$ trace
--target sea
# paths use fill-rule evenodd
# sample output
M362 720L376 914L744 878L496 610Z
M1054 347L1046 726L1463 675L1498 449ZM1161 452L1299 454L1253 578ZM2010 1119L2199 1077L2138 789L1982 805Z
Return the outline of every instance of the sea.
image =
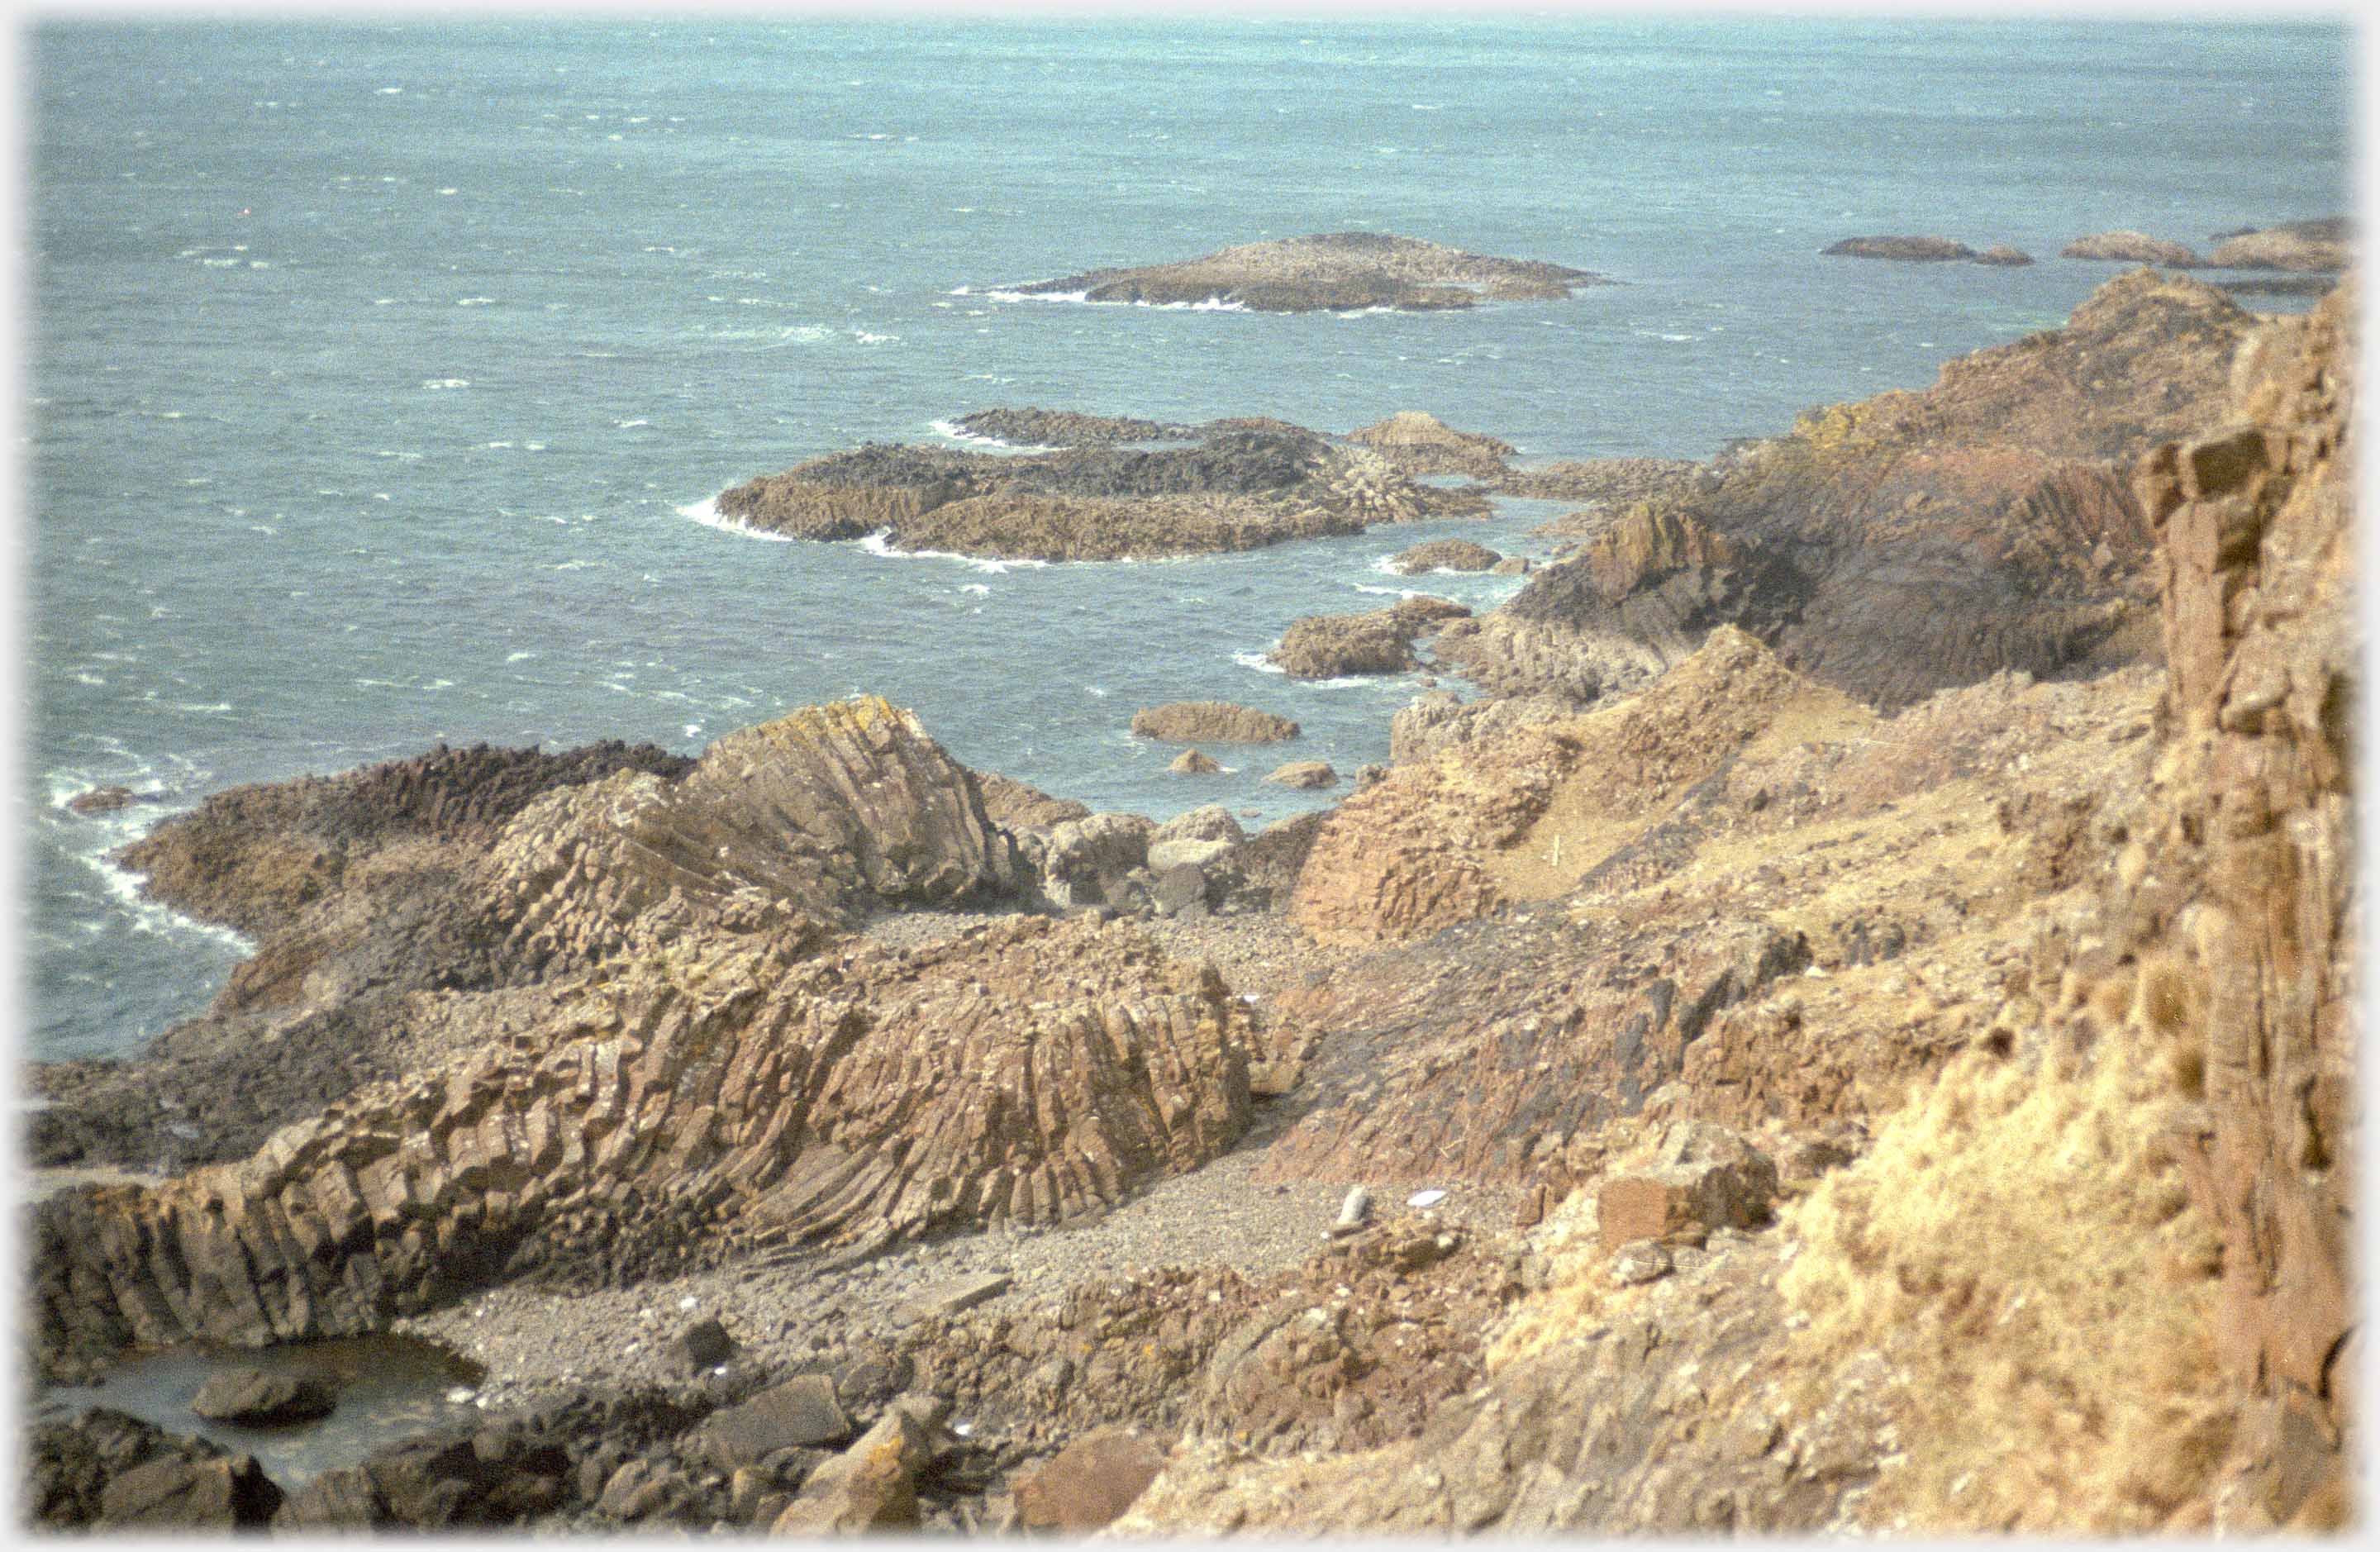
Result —
M2353 35L2338 18L1777 17L686 18L37 18L21 34L20 1051L30 1057L123 1056L203 1006L249 945L146 902L111 853L212 792L455 746L645 739L682 753L798 706L872 692L913 709L957 758L1091 804L1163 818L1214 801L1269 823L1331 799L1262 781L1279 760L1384 761L1390 716L1425 688L1418 675L1298 683L1263 661L1292 620L1431 591L1484 610L1521 585L1506 576L1391 575L1386 558L1421 539L1457 534L1537 557L1560 503L1504 501L1497 514L1210 559L1038 565L777 540L722 523L711 499L727 486L866 441L952 443L959 416L1026 404L1176 420L1263 414L1340 433L1409 409L1507 439L1526 463L1619 455L1704 458L1826 403L1929 383L1945 359L2056 325L2118 267L2056 257L2078 235L2124 227L2180 239L2351 210ZM1004 285L1271 237L1373 230L1599 271L1620 285L1448 314L1285 315L1022 298ZM1217 749L1223 774L1184 779L1127 725L1138 706L1211 697L1287 713L1305 729L1295 746ZM1839 237L1906 232L2022 248L2034 266L1912 265L1821 256ZM67 800L114 783L143 801L84 818Z

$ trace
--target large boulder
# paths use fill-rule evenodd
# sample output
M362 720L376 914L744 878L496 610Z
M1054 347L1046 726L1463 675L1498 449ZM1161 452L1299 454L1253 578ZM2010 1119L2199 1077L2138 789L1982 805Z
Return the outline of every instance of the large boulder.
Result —
M1123 1428L1100 1429L1076 1439L1020 1479L1015 1491L1019 1522L1027 1529L1083 1536L1099 1529L1123 1513L1161 1470L1165 1458L1162 1449Z
M1143 816L1109 812L1063 822L1051 829L1042 860L1042 891L1052 903L1062 908L1089 905L1120 905L1123 901L1127 879L1146 867L1155 825Z
M256 1426L268 1426L313 1420L329 1415L336 1406L336 1394L330 1386L319 1380L245 1366L215 1373L203 1383L189 1407L195 1414L208 1419Z

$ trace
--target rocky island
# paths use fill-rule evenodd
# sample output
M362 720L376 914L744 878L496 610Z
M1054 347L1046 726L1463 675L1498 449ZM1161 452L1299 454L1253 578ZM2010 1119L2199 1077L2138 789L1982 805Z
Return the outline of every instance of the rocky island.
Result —
M457 751L223 794L155 827L129 857L158 899L249 933L257 951L207 1011L132 1062L34 1064L36 1160L162 1171L52 1192L30 1214L27 1362L60 1399L140 1349L202 1341L241 1350L390 1330L442 1340L484 1367L472 1415L285 1485L244 1455L95 1404L30 1430L25 1512L44 1527L1243 1534L2212 1534L2351 1523L2355 1033L2353 285L2299 318L2259 319L2196 283L2142 271L2109 281L2060 328L1948 364L1934 388L1835 406L1696 472L1639 468L1601 535L1488 614L1437 624L1476 693L1433 693L1396 715L1392 759L1326 809L1248 835L1220 805L1170 821L1090 811L957 763L911 714L868 697L797 710L680 758L644 746ZM1202 707L1136 732L1208 736L1242 709ZM913 485L816 482L900 504Z
M1238 245L1185 261L1130 268L1100 269L1053 279L986 287L988 291L1034 297L1065 297L1094 302L1229 306L1253 311L1293 312L1383 308L1403 310L1442 310L1470 308L1482 300L1565 300L1577 288L1613 284L1607 276L1543 261L1512 260L1466 252L1436 243L1386 234L1343 232Z
M1489 513L1485 495L1417 483L1379 454L1276 420L1221 421L1196 428L1160 428L1157 446L1124 445L1107 418L1028 410L994 424L1066 438L1069 443L1040 454L1002 454L927 446L872 444L816 459L723 491L714 503L722 517L759 529L822 541L880 536L893 547L1006 559L1113 561L1248 550L1291 540L1358 533L1370 525Z

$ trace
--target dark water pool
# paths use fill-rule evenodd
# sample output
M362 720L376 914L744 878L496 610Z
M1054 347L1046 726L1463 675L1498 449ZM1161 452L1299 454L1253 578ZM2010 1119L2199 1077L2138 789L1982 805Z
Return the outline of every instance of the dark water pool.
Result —
M357 1464L373 1449L418 1433L481 1416L474 1400L483 1370L438 1345L406 1337L373 1336L252 1350L179 1348L140 1355L116 1366L96 1386L52 1388L34 1398L33 1422L69 1420L90 1407L110 1406L172 1432L198 1435L229 1450L251 1452L276 1484L290 1491L326 1470ZM220 1423L200 1417L188 1409L202 1384L216 1372L245 1366L326 1380L338 1393L337 1406L329 1416L309 1423L266 1428Z

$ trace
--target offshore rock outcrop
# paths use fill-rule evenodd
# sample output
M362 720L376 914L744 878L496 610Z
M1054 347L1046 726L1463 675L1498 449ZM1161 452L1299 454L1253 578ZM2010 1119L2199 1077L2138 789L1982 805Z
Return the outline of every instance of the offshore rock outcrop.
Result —
M1231 306L1255 311L1349 310L1371 308L1432 311L1473 307L1477 301L1566 299L1577 288L1613 283L1591 272L1539 261L1517 261L1465 252L1431 242L1383 234L1343 232L1235 246L1186 261L1132 268L1100 269L1054 279L992 288L1029 296L1075 297L1093 302Z
M1171 702L1136 710L1130 726L1134 735L1163 742L1188 743L1265 743L1298 738L1301 727L1292 719L1227 701Z
M1267 652L1267 660L1293 678L1325 679L1343 675L1404 673L1420 665L1412 649L1415 642L1451 621L1468 618L1470 609L1443 599L1426 596L1407 599L1384 609L1348 614L1305 616L1291 624L1279 645Z
M578 1285L646 1275L753 1245L815 1245L849 1255L958 1225L1055 1222L1112 1202L1152 1175L1191 1168L1226 1148L1247 1124L1246 1058L1252 1018L1209 968L1171 963L1131 929L1023 916L914 954L871 948L821 959L784 933L736 937L702 932L612 964L570 987L548 1022L443 1067L368 1088L275 1134L255 1156L148 1187L77 1188L42 1202L29 1234L35 1269L33 1338L52 1364L146 1344L200 1340L239 1345L367 1331L499 1279L536 1274Z
M1510 472L1506 461L1517 451L1511 443L1481 433L1455 430L1427 412L1401 411L1382 421L1347 433L1346 440L1379 452L1402 472L1414 476L1458 474L1490 482Z
M1505 694L1529 689L1527 661L1545 663L1544 691L1581 698L1633 688L1675 661L1716 624L1732 623L1762 638L1795 669L1888 710L2007 669L2040 676L2093 671L2155 655L2154 535L2123 471L2158 440L2208 430L2219 416L2233 354L2257 321L2213 288L2143 269L2109 281L2075 310L2067 327L1946 363L1936 386L1813 411L1787 436L1754 444L1717 462L1711 482L1660 496L1615 518L1586 560L1540 568L1501 610L1439 637L1439 658Z
M2338 272L2351 264L2356 234L2353 222L2341 216L2289 223L2230 236L2213 249L2209 262L2218 267L2264 268L2300 272Z
M1910 261L1974 261L1977 251L1963 243L1944 237L1929 236L1882 236L1844 238L1821 250L1824 255L1858 257Z
M2078 238L2060 250L2059 258L2118 261L2176 268L2199 268L2206 262L2185 244L2127 229L2095 234Z
M1247 550L1294 539L1353 534L1375 524L1488 513L1483 495L1416 484L1376 454L1279 421L1236 420L1199 427L1196 443L1143 449L1101 440L1045 453L1002 455L939 447L874 444L810 460L781 474L750 480L718 495L719 513L753 527L816 540L854 540L880 534L894 548L1043 561L1140 559Z

